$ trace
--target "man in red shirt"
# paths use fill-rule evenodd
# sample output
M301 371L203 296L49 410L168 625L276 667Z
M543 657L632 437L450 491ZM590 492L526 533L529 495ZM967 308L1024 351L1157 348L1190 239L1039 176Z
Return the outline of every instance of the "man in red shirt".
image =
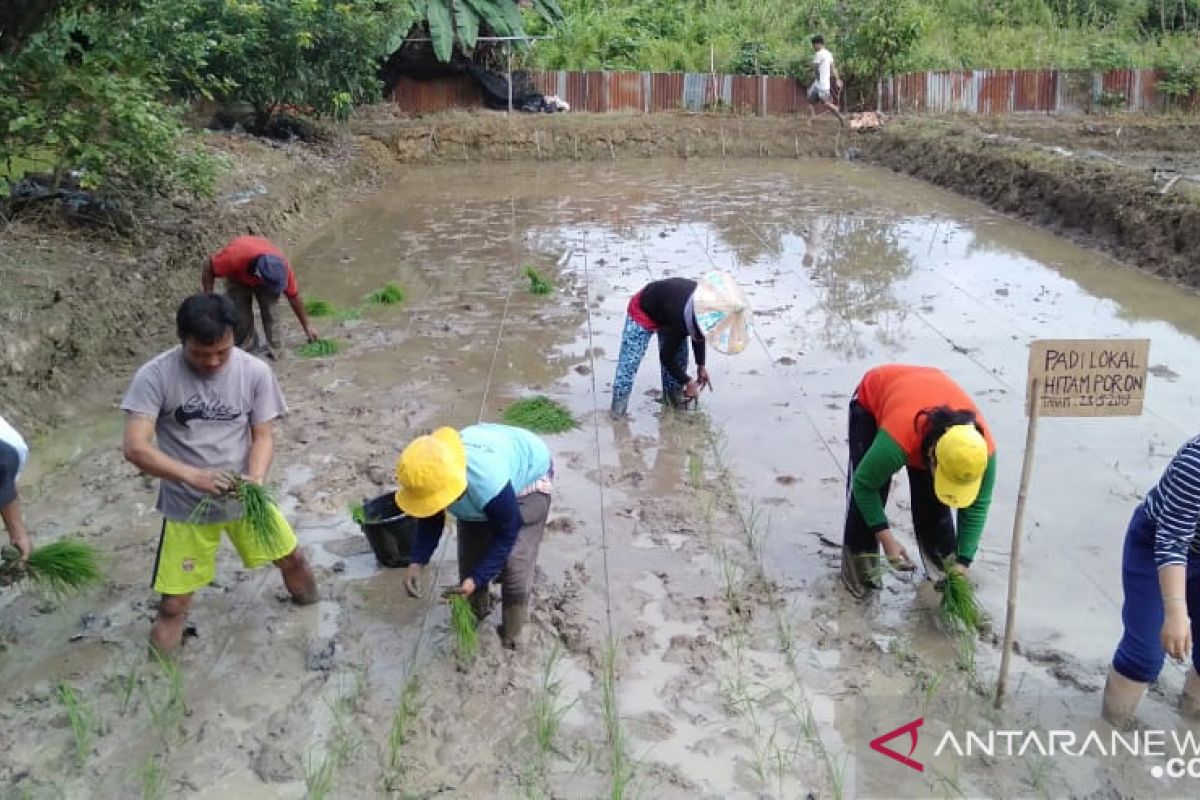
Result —
M277 332L277 306L280 295L285 295L309 342L318 337L309 320L292 268L283 253L263 237L242 236L234 239L206 262L202 271L202 290L211 294L216 277L225 279L225 292L235 304L241 319L235 333L237 347L253 352L262 352L254 322L253 306L256 298L261 314L268 355L272 356L280 350Z

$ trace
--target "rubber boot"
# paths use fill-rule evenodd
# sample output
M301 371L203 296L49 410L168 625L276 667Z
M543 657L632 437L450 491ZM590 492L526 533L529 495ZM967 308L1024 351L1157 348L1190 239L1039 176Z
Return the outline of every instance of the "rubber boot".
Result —
M499 631L502 644L506 649L516 649L520 635L527 620L528 614L527 605L511 606L502 608L502 624Z
M664 392L663 397L663 403L668 407L675 409L681 409L686 407L686 401L681 389L676 391Z
M614 395L611 403L610 414L611 418L615 420L624 417L627 412L629 397L618 397Z
M1132 680L1122 675L1110 666L1104 689L1102 705L1102 716L1110 724L1118 729L1124 729L1131 723L1135 711L1149 684Z
M881 582L871 572L870 566L874 559L870 554L853 554L847 546L843 545L841 556L841 578L847 589L855 598L861 599L867 596L869 591L882 588Z
M1194 720L1200 719L1200 676L1193 665L1187 672L1180 705L1181 714L1186 718Z

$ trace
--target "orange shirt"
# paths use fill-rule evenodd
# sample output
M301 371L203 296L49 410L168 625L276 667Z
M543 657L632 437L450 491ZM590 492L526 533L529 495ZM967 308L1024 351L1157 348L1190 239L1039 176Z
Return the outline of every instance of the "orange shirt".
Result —
M261 280L248 274L255 259L263 255L276 255L288 265L288 275L287 286L284 293L289 298L297 296L298 288L294 272L283 253L265 238L253 236L241 236L234 239L224 248L210 258L213 274L217 277L232 280L247 286L258 286L262 284Z
M880 429L887 432L906 454L908 467L925 468L920 446L924 433L915 423L920 411L946 405L954 410L974 410L988 447L989 456L995 454L995 445L990 432L978 408L968 394L942 371L931 367L894 364L876 367L865 374L857 390L857 402L874 417Z

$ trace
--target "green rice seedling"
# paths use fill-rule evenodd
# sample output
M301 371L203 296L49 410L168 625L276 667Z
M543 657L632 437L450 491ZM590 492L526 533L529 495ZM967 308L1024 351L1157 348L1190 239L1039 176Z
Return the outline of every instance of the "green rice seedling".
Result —
M77 539L63 539L32 550L26 563L24 578L58 596L62 596L89 588L103 582L99 551L93 546Z
M553 285L531 266L527 266L525 270L525 274L530 283L529 292L535 295L549 295L553 290Z
M138 774L141 783L143 800L161 800L166 797L166 772L159 757L153 754L147 756L145 760L139 769Z
M388 768L396 772L401 768L400 757L401 748L408 742L411 732L411 726L420 710L420 687L419 676L414 672L407 679L401 692L399 703L393 716L388 742Z
M318 758L311 751L305 758L303 763L307 800L323 800L329 796L332 791L337 766L333 757L327 753Z
M627 742L620 718L616 695L616 680L615 667L616 649L615 644L610 638L605 649L600 682L602 713L609 749L610 785L610 800L621 800L626 794L633 776L633 770L629 759Z
M562 648L556 643L551 652L543 669L538 693L533 706L533 736L540 757L544 758L555 749L555 741L563 719L573 706L574 702L565 705L561 702L562 684L555 674L562 657Z
M143 681L138 684L153 723L165 745L170 745L174 734L182 723L187 713L187 706L184 690L182 671L178 663L170 656L151 644L150 653L166 680L166 686L163 693L154 692L149 682Z
M514 402L503 412L503 419L506 423L538 433L551 434L562 433L579 427L579 423L564 406L544 396L539 395Z
M451 622L451 627L453 632L456 657L461 665L469 665L474 659L478 649L477 619L468 599L464 595L454 594L449 598Z
M340 352L341 348L340 342L336 339L318 338L301 346L297 351L298 355L307 358L327 357L335 355Z
M77 766L82 766L90 753L92 742L97 729L95 713L91 706L68 684L61 684L57 687L56 695L66 710L74 740L75 759Z
M337 312L336 308L328 302L320 299L311 298L305 301L305 308L309 316L316 317L327 317L334 316Z
M273 493L269 487L240 478L234 480L236 497L242 506L244 516L260 546L266 551L274 551L278 535L276 518L277 510L275 506Z
M349 505L349 512L352 519L356 524L361 525L365 524L367 520L366 516L365 507L362 502L354 502Z
M982 613L975 597L974 589L968 578L954 567L953 561L949 561L942 585L942 594L939 612L942 623L952 630L967 633L974 633L978 631L982 621Z
M386 286L374 292L367 296L366 300L369 304L376 305L395 305L403 302L405 298L405 293L399 286L394 283L388 283Z
M130 671L122 675L116 676L116 681L119 698L119 713L122 717L127 713L132 697L134 691L138 684L138 678L136 669L131 668Z
M334 316L336 320L340 321L357 320L361 318L363 313L361 308L356 307L338 310Z

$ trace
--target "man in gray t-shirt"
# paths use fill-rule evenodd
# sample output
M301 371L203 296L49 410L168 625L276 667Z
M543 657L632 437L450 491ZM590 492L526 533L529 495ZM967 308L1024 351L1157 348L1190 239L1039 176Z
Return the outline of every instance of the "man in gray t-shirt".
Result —
M126 459L145 472L162 480L156 506L165 518L154 569L153 588L164 596L151 635L152 644L167 653L179 645L193 593L213 580L221 533L228 535L248 569L274 562L280 569L287 589L298 603L316 602L316 582L287 520L274 508L274 535L266 543L252 531L238 502L231 495L235 475L263 484L274 454L273 423L288 411L282 393L268 364L233 346L238 313L227 297L201 293L185 299L176 316L180 343L139 368L121 404L126 416L123 447Z

